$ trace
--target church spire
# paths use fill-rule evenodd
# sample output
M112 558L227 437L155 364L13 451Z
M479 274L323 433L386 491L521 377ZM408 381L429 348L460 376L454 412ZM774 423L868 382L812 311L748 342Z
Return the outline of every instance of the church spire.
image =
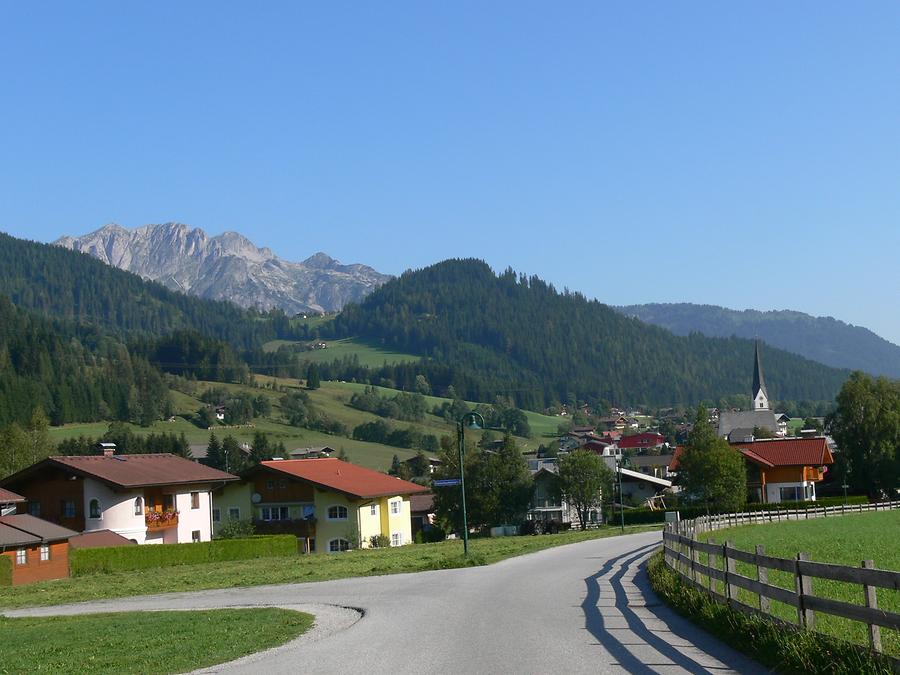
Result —
M769 410L769 404L760 357L759 341L757 340L755 346L755 353L753 383L752 395L753 399L753 410Z

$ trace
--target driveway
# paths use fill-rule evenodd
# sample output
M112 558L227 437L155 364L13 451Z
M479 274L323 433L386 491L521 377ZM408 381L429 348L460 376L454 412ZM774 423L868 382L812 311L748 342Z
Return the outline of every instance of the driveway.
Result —
M204 671L227 673L456 673L765 673L765 669L668 610L649 589L644 562L662 542L657 532L594 540L555 548L484 567L297 584L152 596L7 612L7 616L48 615L94 612L260 606L276 606L307 610L317 615L317 626L310 633L284 646Z

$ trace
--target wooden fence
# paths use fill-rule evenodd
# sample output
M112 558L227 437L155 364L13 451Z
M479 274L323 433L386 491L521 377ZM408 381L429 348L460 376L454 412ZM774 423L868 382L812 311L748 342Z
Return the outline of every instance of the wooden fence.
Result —
M781 622L771 611L771 599L795 607L797 613L796 626L815 631L817 611L866 624L870 647L877 652L882 653L881 627L900 630L900 613L878 609L877 588L900 590L900 572L876 569L872 560L863 561L861 568L810 561L807 554L799 552L794 560L765 555L764 546L757 546L754 553L736 549L730 541L723 544L701 541L697 538L702 533L739 525L804 519L900 508L900 502L882 502L877 504L857 505L850 507L826 507L804 511L759 512L702 517L668 524L663 534L666 564L693 586L707 593L714 599L742 612L760 614ZM824 579L862 585L865 605L861 605L815 596L813 579ZM794 575L793 589L770 585L768 577L769 570L777 570ZM736 573L738 561L755 567L756 579ZM755 604L749 604L739 599L739 588L758 596ZM707 554L707 564L701 563L701 554Z

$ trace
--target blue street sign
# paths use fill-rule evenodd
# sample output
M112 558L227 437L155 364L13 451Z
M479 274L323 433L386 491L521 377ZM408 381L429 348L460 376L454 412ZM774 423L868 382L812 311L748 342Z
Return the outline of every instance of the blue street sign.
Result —
M442 479L433 481L433 487L444 487L459 486L461 481L457 478L455 479Z

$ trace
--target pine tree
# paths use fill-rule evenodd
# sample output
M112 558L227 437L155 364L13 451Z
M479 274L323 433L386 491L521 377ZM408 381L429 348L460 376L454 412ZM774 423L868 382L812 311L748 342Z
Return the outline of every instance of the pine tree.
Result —
M227 471L226 467L227 463L225 454L223 448L215 434L211 432L209 439L206 458L206 464L214 468Z
M307 388L313 390L320 388L320 376L318 366L314 363L310 363L307 370Z

